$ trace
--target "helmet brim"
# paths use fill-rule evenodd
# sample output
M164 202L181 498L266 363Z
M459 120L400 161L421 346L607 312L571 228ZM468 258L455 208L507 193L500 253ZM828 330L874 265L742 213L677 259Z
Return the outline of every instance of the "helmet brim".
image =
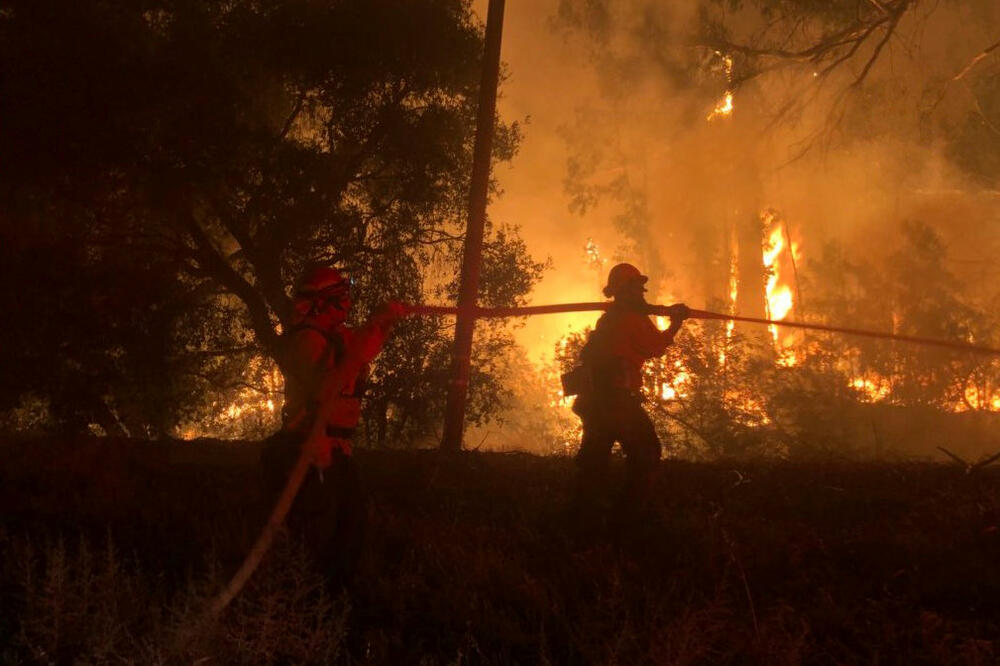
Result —
M641 285L645 285L648 281L648 276L643 275L639 275L622 284L614 285L609 284L604 287L602 291L605 297L612 298L629 285L635 283Z

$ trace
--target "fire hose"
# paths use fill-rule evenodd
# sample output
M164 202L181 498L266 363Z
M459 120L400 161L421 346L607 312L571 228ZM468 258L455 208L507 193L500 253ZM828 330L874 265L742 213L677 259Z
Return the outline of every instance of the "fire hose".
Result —
M347 360L325 382L321 391L320 406L309 435L303 445L298 459L292 469L287 482L261 533L239 569L223 590L211 601L206 614L208 620L214 620L240 592L269 549L297 494L312 462L311 455L317 442L325 433L326 419L334 403L333 397L339 394L348 376L360 370L360 364ZM811 323L750 317L690 309L687 318L695 319L733 321L804 329L905 342L989 355L1000 355L1000 349L960 342ZM475 318L496 318L590 311L607 311L611 305L609 301L533 306L490 308L474 307L469 309ZM404 305L405 315L457 315L461 308L450 306ZM651 315L670 316L669 306L650 304L646 312Z
M325 378L319 392L318 408L308 435L302 445L299 456L290 471L286 483L261 532L239 568L224 588L210 602L198 626L204 626L214 621L243 588L270 548L299 491L313 461L313 454L326 432L326 425L335 404L334 398L340 395L349 378L357 375L363 364L359 359L348 356L333 372ZM181 632L179 643L183 645L194 636L192 632Z
M934 346L987 355L1000 355L1000 349L963 342L859 329L796 321L767 319L719 313L691 308L687 318L691 319L731 321L770 325L897 341L923 345ZM564 304L516 307L488 308L475 307L470 310L476 318L499 318L588 311L607 311L612 302L585 302ZM459 307L448 306L407 305L407 313L419 315L458 315ZM646 314L669 317L669 306L649 304Z

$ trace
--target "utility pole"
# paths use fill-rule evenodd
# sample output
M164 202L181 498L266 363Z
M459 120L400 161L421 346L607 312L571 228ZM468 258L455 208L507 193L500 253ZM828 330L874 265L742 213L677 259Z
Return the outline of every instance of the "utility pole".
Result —
M470 359L481 266L481 259L491 161L499 70L503 17L505 0L489 0L485 36L485 44L470 189L467 226L464 250L450 381L446 405L444 433L440 448L444 451L461 451L470 367Z

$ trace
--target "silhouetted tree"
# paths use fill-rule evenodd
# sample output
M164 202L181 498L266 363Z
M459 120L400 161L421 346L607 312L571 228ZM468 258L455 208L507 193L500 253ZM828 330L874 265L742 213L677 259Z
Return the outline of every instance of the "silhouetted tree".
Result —
M6 237L19 239L22 251L48 253L52 259L11 268L11 291L40 296L43 313L15 308L12 318L21 338L11 360L31 375L31 359L49 355L73 380L12 381L7 394L29 388L61 405L77 391L55 388L81 382L105 405L117 406L139 391L147 405L161 400L163 387L237 384L248 356L260 352L281 364L281 333L290 326L290 286L303 267L318 262L337 263L357 279L358 317L385 298L415 300L452 294L460 245L483 39L466 3L456 0L223 1L219 0L96 1L10 0L0 4L0 116L2 220ZM510 304L523 298L540 271L513 229L490 229L483 301ZM415 324L402 326L397 341L386 350L386 367L416 373L381 392L382 403L410 404L401 387L441 383L433 363L447 337L440 325ZM103 359L129 388L91 382L94 363L58 350L81 346L92 354L165 363L152 377ZM498 123L496 158L509 159L517 148L518 126ZM121 319L134 347L109 340L104 328ZM48 326L50 335L32 339L31 328L39 316L61 320ZM500 345L510 341L499 328L486 329ZM85 335L77 321L92 322L93 336ZM101 301L109 293L120 293L122 302ZM54 292L42 289L49 280L60 285Z

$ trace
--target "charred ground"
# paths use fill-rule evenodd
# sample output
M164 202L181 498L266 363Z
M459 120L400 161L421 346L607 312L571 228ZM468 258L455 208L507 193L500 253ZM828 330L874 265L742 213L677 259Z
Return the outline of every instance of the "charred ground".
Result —
M52 441L4 442L0 479L3 608L0 614L0 660L7 662L188 662L209 657L213 663L994 663L1000 653L1000 468L986 468L968 476L952 464L727 461L711 463L663 462L652 519L624 528L615 517L580 531L567 521L573 466L567 458L470 453L448 458L429 452L358 452L374 500L360 572L347 592L332 594L293 538L283 537L223 621L183 648L176 648L176 633L196 620L198 608L236 567L260 525L265 502L259 493L256 444L190 443L155 444L118 440Z

